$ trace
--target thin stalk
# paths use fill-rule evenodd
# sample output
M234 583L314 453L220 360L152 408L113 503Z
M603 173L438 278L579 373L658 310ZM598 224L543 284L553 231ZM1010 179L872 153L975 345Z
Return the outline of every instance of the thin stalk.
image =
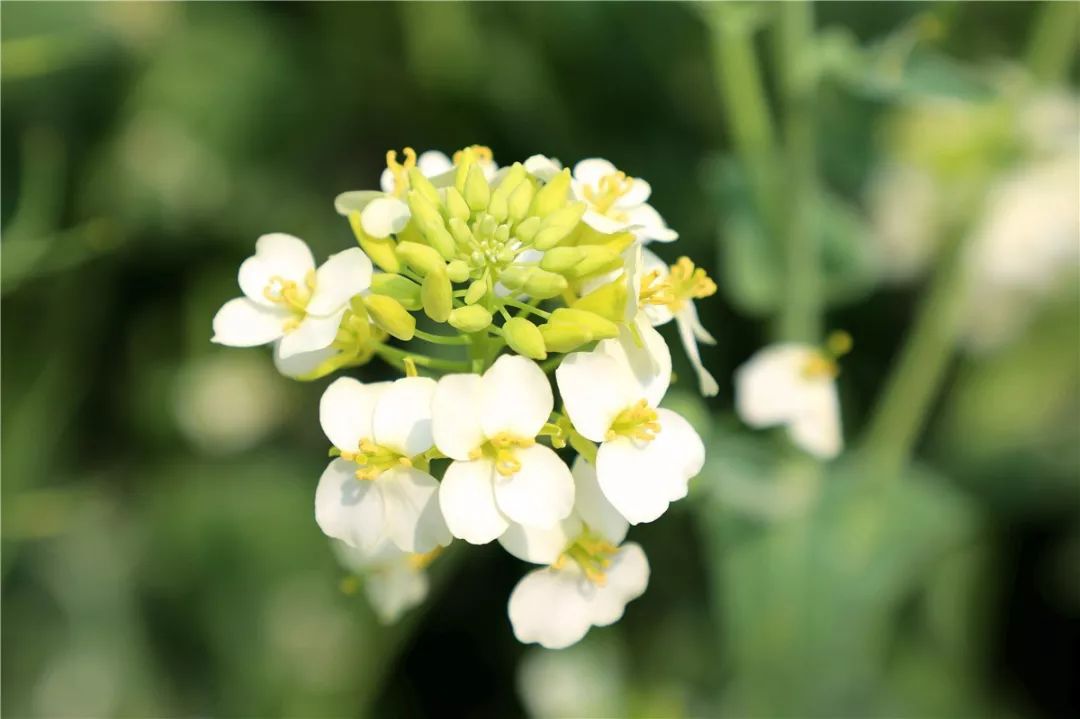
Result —
M417 338L430 343L444 345L465 345L471 343L469 337L460 335L456 336L449 336L434 334L419 330L415 330L413 335Z
M1080 22L1080 10L1076 4L1071 2L1044 2L1035 19L1029 38L1026 62L1029 69L1036 79L1047 85L1060 85L1066 81L1071 64L1075 61L1078 26Z
M813 69L812 46L814 27L813 9L810 1L781 3L777 28L777 49L779 89L783 110L784 153L789 181L782 231L783 295L780 309L776 319L775 334L777 341L819 342L822 334L822 301L821 254L814 221L819 192L817 174L815 101L818 79Z
M531 313L536 315L545 319L550 319L551 313L542 310L530 304L507 298L501 301L503 305L508 305L522 310L522 314L526 314Z
M418 366L455 372L468 372L470 367L469 362L442 359L405 351L391 346L379 343L374 351L385 360L404 370L404 362L406 358L411 359Z
M863 440L864 455L875 479L885 482L895 479L911 454L915 443L925 423L934 399L938 393L955 344L964 295L961 232L954 231L940 257L938 267L904 346L879 400Z

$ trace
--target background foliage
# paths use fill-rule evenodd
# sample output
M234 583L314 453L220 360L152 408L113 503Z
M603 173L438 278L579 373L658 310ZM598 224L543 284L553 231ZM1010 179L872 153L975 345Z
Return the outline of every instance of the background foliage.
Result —
M539 151L569 161L599 155L653 184L653 203L682 235L679 247L717 275L722 293L700 305L704 322L721 342L704 357L721 381L770 338L785 291L781 239L797 231L822 243L825 328L846 328L856 339L840 380L848 438L858 439L933 280L921 274L895 284L876 238L873 179L894 158L949 156L940 193L960 185L978 196L1017 160L996 121L1030 100L1000 92L1002 74L1051 89L1075 79L1077 6L1028 3L826 3L815 8L815 33L787 36L778 6L585 3L536 4L308 4L6 3L2 29L2 172L3 712L9 716L399 716L403 715L864 716L1065 716L1080 708L1074 681L1080 628L1077 283L1042 304L1022 334L994 353L951 352L951 337L936 344L941 371L925 379L927 412L911 464L898 452L894 482L857 455L824 469L790 450L780 435L747 432L733 417L731 387L704 403L684 381L673 399L708 439L709 462L689 498L657 523L633 530L653 563L652 585L621 622L560 655L518 645L511 636L504 601L524 566L494 546L437 565L434 597L395 628L380 628L361 598L338 591L342 574L312 518L311 502L327 448L315 418L321 388L278 378L265 352L209 345L212 312L235 292L235 270L261 232L284 231L304 237L321 257L353 242L330 203L338 191L374 186L387 148L444 149L486 143L504 163ZM930 98L976 107L953 127L909 120ZM755 107L746 62L759 57L765 104ZM806 143L771 144L756 109L779 118L772 133ZM813 183L812 203L792 206L800 182ZM960 224L979 212L949 199ZM789 71L812 66L813 86Z

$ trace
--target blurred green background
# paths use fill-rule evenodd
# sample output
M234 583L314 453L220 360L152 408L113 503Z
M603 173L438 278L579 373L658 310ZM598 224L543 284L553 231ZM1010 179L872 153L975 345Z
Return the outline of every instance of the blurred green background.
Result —
M4 3L2 13L2 231L3 713L7 716L752 716L1075 717L1080 599L1080 314L1076 265L1077 6L1071 3L827 3L816 6L569 3L562 4ZM687 253L717 277L721 292L698 307L720 344L703 352L723 391L703 402L685 380L670 395L708 440L709 462L690 494L660 521L631 531L652 561L651 586L619 623L558 654L515 643L504 603L525 566L493 545L435 564L433 597L394 627L380 627L362 598L338 590L343 575L313 519L312 495L328 449L316 419L323 381L306 386L278 377L265 350L230 350L209 344L212 313L236 293L235 270L261 233L281 230L307 239L319 257L351 245L350 229L331 207L338 191L375 187L387 148L453 149L487 143L504 165L539 152L570 162L599 155L653 184L653 203L683 238L660 254ZM856 339L839 381L850 453L826 468L798 455L779 433L749 432L732 415L731 372L755 351L794 326L811 339L839 327ZM789 250L817 246L824 265L804 302L792 303ZM376 363L356 373L365 380L388 374ZM1025 268L1013 283L1000 281L1001 268Z

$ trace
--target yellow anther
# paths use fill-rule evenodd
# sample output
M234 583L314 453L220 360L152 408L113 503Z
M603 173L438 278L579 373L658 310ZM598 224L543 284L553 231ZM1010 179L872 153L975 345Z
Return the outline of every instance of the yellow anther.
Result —
M422 570L431 564L443 551L444 547L438 547L426 553L416 553L410 554L407 560L410 567L416 570Z
M839 371L838 366L834 359L820 352L814 352L807 360L803 367L803 376L807 379L814 379L833 378L837 376Z
M315 274L313 270L305 276L304 287L299 286L296 282L277 275L273 276L263 289L263 296L271 302L278 304L295 313L302 315L306 312L306 307L314 290L315 284Z
M718 290L716 284L707 274L704 269L696 267L690 259L684 256L671 266L668 276L664 279L660 279L660 270L653 270L643 277L639 294L639 305L648 304L666 306L673 312L677 312L689 301L710 296Z
M411 467L412 463L411 459L402 455L396 451L379 445L368 439L362 439L359 443L359 451L342 451L340 455L342 459L354 462L359 466L355 471L356 478L360 480L374 480L383 472L398 466Z
M466 156L470 156L477 161L486 164L493 162L493 153L490 147L481 145L471 145L455 152L452 159L454 165L459 165Z
M850 334L841 330L831 332L826 340L825 349L834 358L838 358L849 353L853 346L853 340Z
M510 476L521 470L521 463L517 456L516 450L533 446L536 438L524 437L507 432L501 432L490 438L482 445L470 451L469 456L471 460L487 457L494 461L496 471L503 476Z
M598 586L604 586L606 582L606 570L611 566L611 556L617 552L618 548L613 544L586 529L583 533L576 538L564 551L552 566L555 569L563 569L568 561L572 561L577 564L586 578Z
M637 441L647 442L654 439L661 429L656 411L642 398L633 405L621 411L613 421L605 436L605 441L610 441L620 436L624 436Z
M406 357L403 361L405 375L408 377L418 377L418 372L415 361L412 357Z
M407 175L408 170L416 166L417 156L415 150L410 147L404 147L403 152L406 160L402 163L397 162L397 152L393 150L387 151L386 156L387 167L391 172L393 177L394 185L392 193L398 197L403 197L409 188L409 184Z
M350 575L342 578L339 585L340 591L346 595L352 595L356 594L360 587L360 580L355 576Z
M659 270L653 270L642 277L639 293L639 305L654 305L667 306L675 303L676 299L668 279L661 279Z
M587 186L583 190L586 199L596 211L602 214L607 214L618 200L629 192L633 186L633 179L620 170L600 178L597 189Z

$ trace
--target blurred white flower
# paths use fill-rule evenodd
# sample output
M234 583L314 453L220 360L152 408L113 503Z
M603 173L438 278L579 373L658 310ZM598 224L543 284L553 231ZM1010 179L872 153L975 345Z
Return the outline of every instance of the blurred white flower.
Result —
M665 512L670 503L686 496L689 480L699 472L704 461L704 444L686 420L672 410L656 408L667 389L670 377L641 376L633 371L624 354L625 344L606 339L590 352L576 352L567 356L556 371L556 378L567 414L577 432L587 439L600 443L596 457L599 484L608 500L632 524L653 521Z
M420 456L432 448L431 401L436 382L430 378L408 377L392 382L363 384L352 378L339 378L325 390L320 405L320 421L327 436L340 453L340 457L331 461L319 481L315 499L316 520L324 533L368 553L388 539L405 552L426 552L451 541L439 509L438 482L418 465L426 468L426 459Z
M548 419L555 403L547 377L535 362L520 356L503 355L482 375L452 374L439 379L433 402L434 442L440 451L454 460L445 472L439 491L442 511L452 535L474 544L483 544L499 537L514 522L534 527L552 527L571 512L574 493L573 482L569 469L551 448L537 444L535 439Z
M333 548L336 556L345 568L361 577L363 589L377 616L385 624L395 623L405 612L425 601L429 590L429 583L425 570L428 564L440 550L436 549L422 554L404 552L391 542L383 540L371 552L364 552L343 542L333 541Z
M835 383L836 363L816 347L791 343L771 345L761 350L737 370L735 376L737 412L744 422L755 428L785 425L793 442L806 451L820 458L829 459L840 453L842 446L839 404Z
M939 209L939 188L933 176L927 171L911 165L894 164L877 171L870 180L868 202L874 229L873 236L880 259L881 271L887 279L900 282L909 281L921 274L932 260L938 248L943 217Z
M280 425L287 416L288 401L280 381L258 357L242 354L213 354L192 362L179 373L173 393L173 409L179 429L189 440L206 451L216 453L236 452L252 447Z
M573 169L572 189L576 197L588 205L583 218L584 222L597 231L608 234L631 229L642 242L654 241L669 242L678 239L678 233L670 229L656 210L647 201L651 193L650 185L642 179L629 177L605 159L592 158L579 161Z
M613 642L596 640L590 636L572 647L556 651L536 647L528 651L519 663L517 675L518 692L528 715L537 719L561 719L567 717L621 717L627 714L626 700L628 689L624 666L624 658L619 646Z
M236 347L258 346L279 340L276 351L284 359L303 353L324 349L334 341L350 298L370 288L373 264L359 248L348 249L333 255L316 270L312 253L304 241L286 234L276 233L261 236L256 243L256 253L242 263L239 272L239 285L245 296L231 300L220 309L213 320L213 342Z

